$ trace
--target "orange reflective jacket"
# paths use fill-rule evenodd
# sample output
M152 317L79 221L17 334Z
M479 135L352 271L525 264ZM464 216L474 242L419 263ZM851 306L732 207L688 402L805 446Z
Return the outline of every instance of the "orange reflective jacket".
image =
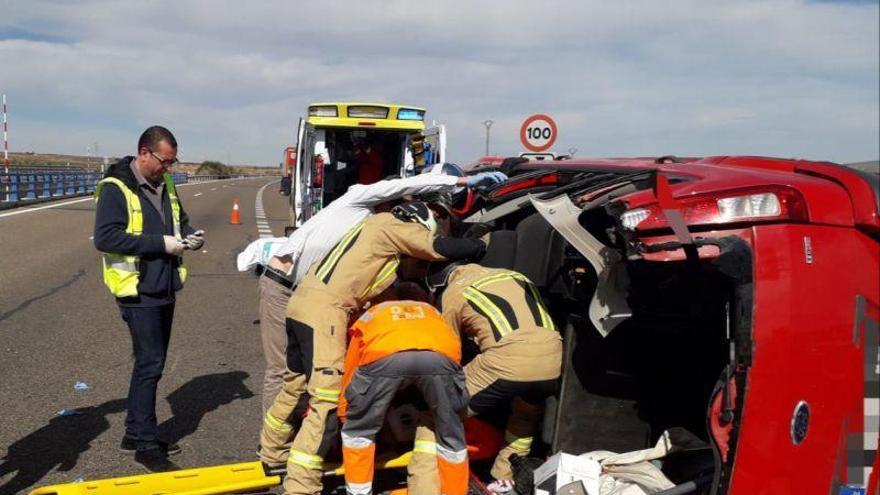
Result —
M444 355L456 363L461 362L461 344L458 336L435 308L427 303L415 301L392 301L379 304L369 309L351 326L351 338L346 356L341 398L337 412L340 418L344 418L347 407L344 392L357 368L371 363L401 351L418 350L433 351Z

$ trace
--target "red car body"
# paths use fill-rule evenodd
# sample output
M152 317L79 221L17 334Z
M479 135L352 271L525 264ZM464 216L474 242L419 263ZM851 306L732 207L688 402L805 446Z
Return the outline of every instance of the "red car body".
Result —
M650 186L614 193L620 186L612 181L571 197L580 206L604 202L615 221L631 218L626 228L617 221L617 230L625 236L630 259L638 257L643 265L679 263L691 256L704 261L719 257L719 240L742 240L749 256L749 303L741 325L744 329L731 363L728 388L719 389L707 405L706 427L716 452L716 471L708 493L739 495L824 494L847 493L847 484L877 495L880 468L877 453L880 393L880 224L877 178L831 163L756 157L725 157L678 159L671 158L587 159L519 163L506 169L513 179L488 195L496 204L527 191L552 196L554 188L565 189L563 176L576 172L619 174L645 173ZM496 157L471 166L471 170L505 167Z

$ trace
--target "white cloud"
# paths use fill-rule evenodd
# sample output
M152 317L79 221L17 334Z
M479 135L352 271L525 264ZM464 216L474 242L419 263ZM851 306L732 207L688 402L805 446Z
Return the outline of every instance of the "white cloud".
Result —
M793 0L731 2L690 0L675 2L557 2L455 1L414 5L410 2L310 2L158 1L150 2L6 0L0 28L0 89L10 95L10 130L13 149L79 153L85 142L100 141L102 149L115 154L129 153L142 127L157 122L171 126L190 160L214 158L276 165L285 146L292 144L295 122L310 101L333 99L384 100L428 106L430 116L449 125L451 158L466 162L484 152L484 119L492 118L492 151L518 153L518 126L524 117L537 111L553 114L560 125L559 151L576 146L579 155L722 154L766 154L849 161L876 158L880 152L878 85L878 5L815 3Z

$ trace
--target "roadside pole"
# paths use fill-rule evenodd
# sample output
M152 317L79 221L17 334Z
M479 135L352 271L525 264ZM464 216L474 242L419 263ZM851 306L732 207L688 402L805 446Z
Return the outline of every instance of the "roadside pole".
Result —
M4 174L0 182L0 186L2 186L2 197L0 200L7 201L9 196L8 193L9 183L8 168L9 164L8 153L8 135L7 112L7 104L6 93L2 94L3 116L4 151Z
M4 145L4 173L8 175L8 167L9 163L8 154L8 134L7 111L7 101L6 94L2 94L3 114L3 123Z

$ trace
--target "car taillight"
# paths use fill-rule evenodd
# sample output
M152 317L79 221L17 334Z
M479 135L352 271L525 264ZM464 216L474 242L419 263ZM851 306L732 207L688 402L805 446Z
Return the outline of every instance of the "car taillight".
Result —
M732 191L676 199L686 225L711 225L744 222L759 222L784 220L797 221L808 221L808 215L805 201L798 191L785 187L779 187ZM658 204L652 204L647 206L626 211L621 216L622 225L629 230L647 230L669 228L662 210Z
M558 176L555 174L549 174L538 177L508 183L490 192L490 198L498 198L520 190L547 185L555 185L558 181Z

